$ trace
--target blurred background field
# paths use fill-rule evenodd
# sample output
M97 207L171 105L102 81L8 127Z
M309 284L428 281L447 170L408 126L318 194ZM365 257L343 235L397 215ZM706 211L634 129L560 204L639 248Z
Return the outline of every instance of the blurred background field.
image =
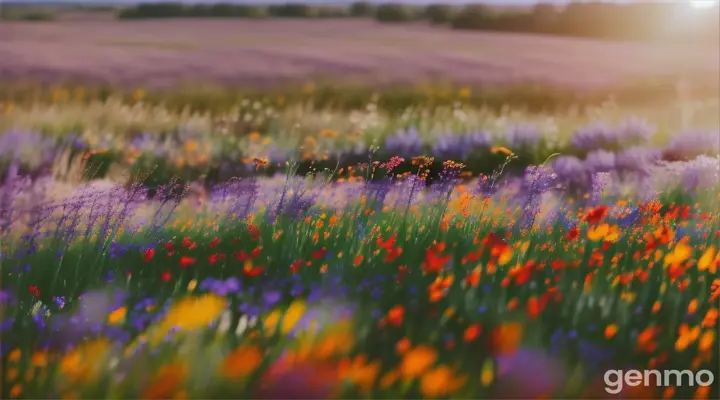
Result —
M718 350L720 141L720 10L697 2L645 4L494 2L481 5L398 3L147 4L4 2L0 7L0 347L3 398L605 398L604 369L707 369L718 376ZM720 381L710 386L625 387L616 398L718 398Z

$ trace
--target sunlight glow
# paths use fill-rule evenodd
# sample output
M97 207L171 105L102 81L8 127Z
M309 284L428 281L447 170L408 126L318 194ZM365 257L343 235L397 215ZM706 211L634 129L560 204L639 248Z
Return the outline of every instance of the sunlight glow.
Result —
M695 8L701 9L706 8L710 8L714 6L718 5L719 0L689 0L690 4Z

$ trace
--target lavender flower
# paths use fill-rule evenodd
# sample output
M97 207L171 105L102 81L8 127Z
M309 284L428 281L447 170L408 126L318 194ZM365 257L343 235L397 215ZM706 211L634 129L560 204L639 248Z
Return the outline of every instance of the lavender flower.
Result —
M505 135L508 145L512 148L532 147L537 145L540 141L542 137L539 129L537 126L530 124L517 124L512 126L506 131Z
M685 132L680 135L673 137L663 153L663 159L669 161L677 161L690 160L700 155L714 156L720 154L720 131L704 131L697 130L693 131Z
M617 171L623 173L637 173L645 176L650 174L662 157L662 153L660 150L653 148L638 146L633 146L617 153L615 160Z
M405 130L399 130L392 135L386 138L385 143L385 149L388 154L392 155L396 155L408 158L422 154L423 147L423 143L416 128L412 128Z
M616 158L615 153L609 151L601 150L597 150L589 153L586 158L585 163L589 171L594 172L611 172L615 170L616 164Z
M590 173L591 172L583 161L576 157L572 156L560 156L555 158L552 167L560 180L566 184L574 186L575 185L583 186L589 183Z
M618 131L614 129L610 126L604 123L594 123L576 130L571 140L572 145L577 149L589 151L598 149L615 148L619 145Z

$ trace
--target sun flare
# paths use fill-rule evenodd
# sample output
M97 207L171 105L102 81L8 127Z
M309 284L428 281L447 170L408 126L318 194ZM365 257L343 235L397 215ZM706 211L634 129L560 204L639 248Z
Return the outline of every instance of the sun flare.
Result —
M718 5L719 0L689 0L690 4L695 8L699 9L710 8L714 6Z

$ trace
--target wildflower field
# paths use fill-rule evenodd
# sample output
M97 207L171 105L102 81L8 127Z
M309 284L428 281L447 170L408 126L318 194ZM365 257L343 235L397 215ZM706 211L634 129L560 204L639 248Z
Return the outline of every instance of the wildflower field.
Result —
M450 93L443 105L420 102L398 108L378 106L383 100L371 97L360 107L316 106L309 86L302 102L279 95L238 100L220 110L172 106L138 89L129 96L90 97L80 88L54 89L34 98L0 103L0 315L3 398L661 398L718 398L720 385L625 386L616 396L606 392L602 374L609 369L708 370L719 376L718 319L720 250L720 129L716 100L652 108L625 108L613 103L551 111L485 108L473 103L469 87Z

